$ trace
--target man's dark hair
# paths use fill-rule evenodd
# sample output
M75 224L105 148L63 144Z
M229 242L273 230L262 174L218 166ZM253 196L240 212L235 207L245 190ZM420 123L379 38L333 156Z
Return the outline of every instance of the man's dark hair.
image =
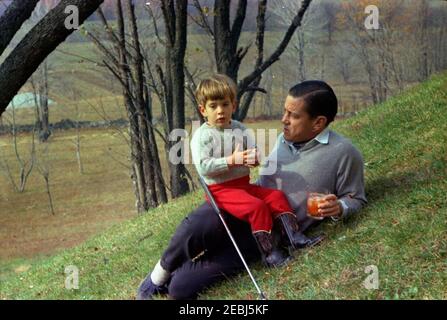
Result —
M312 119L321 115L327 117L327 125L334 120L338 110L338 105L337 98L332 88L326 83L322 81L312 80L302 82L292 87L289 91L289 95L295 98L302 98L304 101L306 110Z

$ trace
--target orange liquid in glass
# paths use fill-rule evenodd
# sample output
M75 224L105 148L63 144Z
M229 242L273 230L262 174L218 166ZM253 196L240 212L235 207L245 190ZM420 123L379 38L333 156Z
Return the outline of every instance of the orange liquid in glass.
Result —
M309 198L308 201L308 213L314 216L318 216L319 215L318 211L318 207L319 199L317 198Z

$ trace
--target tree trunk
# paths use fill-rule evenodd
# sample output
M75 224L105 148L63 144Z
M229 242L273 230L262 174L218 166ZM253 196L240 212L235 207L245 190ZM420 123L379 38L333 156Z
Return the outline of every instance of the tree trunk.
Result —
M187 31L187 2L182 0L169 0L161 2L166 30L166 46L165 50L166 64L166 94L166 106L170 132L174 129L185 129L185 93L184 86L185 80L184 67L184 59L186 51ZM171 176L170 179L171 193L173 198L177 197L189 192L189 186L187 180L187 175L186 168L182 162L175 164L171 163L168 158ZM169 142L169 150L181 141L181 137L177 137ZM183 153L179 156L183 157ZM172 118L170 116L171 112Z
M259 68L263 62L264 56L264 44L265 22L265 17L267 6L267 0L260 0L258 4L257 24L256 43L258 55L255 64L255 69ZM241 98L241 102L237 111L235 118L241 120L245 119L249 109L252 100L255 94L255 88L259 88L258 87L262 79L260 74L253 82L251 85L252 89L251 91L247 92L242 97L242 94L238 94L238 97Z
M146 198L150 202L148 203L149 207L154 207L158 205L157 193L155 186L155 178L153 162L153 157L150 149L148 137L152 119L149 116L147 109L147 104L145 100L144 83L145 83L143 74L144 66L144 61L141 51L134 7L131 0L126 0L126 10L128 19L130 26L130 38L133 54L130 54L132 73L134 77L133 94L135 98L135 103L137 120L140 132L140 143L142 148L141 152L144 174Z
M167 203L168 199L166 191L165 183L162 172L162 168L160 162L159 156L159 152L154 132L154 130L150 126L148 133L149 147L150 145L150 152L153 156L153 162L155 174L155 185L157 189L158 193L159 202L163 203ZM151 124L152 122L152 99L148 88L146 85L145 89L146 93L146 99L148 106L147 105L148 118Z
M4 111L9 103L18 91L50 53L54 51L58 45L64 41L74 30L66 28L64 24L67 15L63 12L68 5L76 5L79 11L79 22L82 23L102 4L104 0L61 0L61 2L44 17L19 43L0 66L0 115Z
M40 126L39 127L39 140L42 142L46 142L51 134L49 127L49 99L48 94L49 96L48 83L48 65L46 61L43 64L41 71L41 75L39 75L40 81L38 82L39 106L40 111L39 114L40 117L39 122Z
M47 193L49 200L49 204L50 210L52 215L55 215L54 207L53 205L53 201L50 188L49 181L49 174L47 173L44 177L46 188Z
M119 76L122 82L123 95L129 120L129 131L131 142L131 156L132 172L131 177L133 181L136 198L137 213L143 213L149 208L146 190L146 185L145 176L142 159L143 159L139 124L137 117L137 111L134 103L132 99L131 83L132 77L126 54L126 46L124 18L122 10L121 0L117 0L116 5L116 11L118 30L116 47L119 53Z
M6 10L0 18L0 55L2 54L14 36L21 27L24 22L30 17L33 11L37 4L41 0L14 0L7 8Z
M248 48L242 49L238 52L237 47L246 13L247 4L247 0L239 0L235 19L232 26L230 26L230 8L231 0L215 0L214 7L214 22L215 54L215 58L218 72L225 74L231 78L237 83L239 67L242 59L245 55L244 50L248 50Z
M297 33L298 49L298 72L299 82L302 82L306 80L305 57L304 59L305 43L305 37L304 32L300 31L299 29Z

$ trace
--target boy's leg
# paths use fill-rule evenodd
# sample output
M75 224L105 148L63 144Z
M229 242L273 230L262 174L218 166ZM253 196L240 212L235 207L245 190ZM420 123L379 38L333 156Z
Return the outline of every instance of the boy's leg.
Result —
M271 231L273 224L271 213L265 202L248 193L245 189L247 185L242 188L234 188L222 187L218 185L213 185L210 189L218 206L234 216L250 223L254 237L263 256L263 260L266 265L270 267L277 267L286 264L289 260L289 256L281 249L274 245L273 237Z
M282 191L274 189L265 188L260 186L254 185L250 185L250 187L247 191L254 196L260 199L262 199L269 209L273 216L271 217L276 218L280 214L287 212L293 213L293 209L290 205L287 198Z
M290 244L294 249L314 246L319 243L324 239L324 236L308 237L304 235L301 227L299 226L298 221L285 195L282 191L274 189L263 188L252 184L247 191L263 200L269 208L271 212L275 227L279 229L283 243L288 245Z
M262 231L270 232L273 224L272 218L269 209L263 201L248 193L245 189L246 186L239 188L233 188L217 185L208 186L219 208L240 219L247 222L251 225L253 232Z

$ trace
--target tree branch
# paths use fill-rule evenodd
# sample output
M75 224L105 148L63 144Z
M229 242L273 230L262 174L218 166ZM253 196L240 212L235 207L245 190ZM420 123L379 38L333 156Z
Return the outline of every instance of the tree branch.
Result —
M198 10L199 14L199 20L198 20L194 17L191 14L190 16L193 21L207 32L214 41L214 33L210 25L206 14L199 1L200 0L193 0L193 3L194 7Z
M265 61L257 68L250 74L240 81L238 85L238 92L241 94L246 91L246 88L258 77L269 67L275 62L279 60L279 58L287 46L295 31L301 24L302 19L304 15L312 0L303 0L301 7L292 22L285 34L281 42L276 49L270 56L266 61Z
M3 15L0 18L0 55L2 54L14 36L21 27L24 22L30 17L39 0L30 0L26 1L20 0L14 0L7 8Z
M172 44L175 42L176 32L175 28L176 14L174 6L173 0L165 0L161 1L161 6L163 14L165 20L166 32L165 32L168 39L168 42Z
M107 33L111 42L116 44L119 43L118 37L117 36L113 30L109 25L105 16L104 13L101 8L98 8L97 12L96 10L98 17L99 15L100 19L107 31Z
M246 13L247 4L247 0L239 0L235 20L234 18L233 24L231 30L231 37L237 44L237 39L239 39L242 29L243 24L245 19Z
M82 23L102 4L104 0L61 0L59 4L48 13L36 26L32 28L14 49L0 66L0 114L3 113L9 103L18 91L49 54L72 33L75 29L67 29L64 24L67 15L64 11L68 5L73 5L77 6L79 14L79 22Z
M153 23L154 30L156 37L160 43L164 46L166 45L166 42L160 37L159 32L157 21L157 19L150 5L146 5L145 7L152 19Z

